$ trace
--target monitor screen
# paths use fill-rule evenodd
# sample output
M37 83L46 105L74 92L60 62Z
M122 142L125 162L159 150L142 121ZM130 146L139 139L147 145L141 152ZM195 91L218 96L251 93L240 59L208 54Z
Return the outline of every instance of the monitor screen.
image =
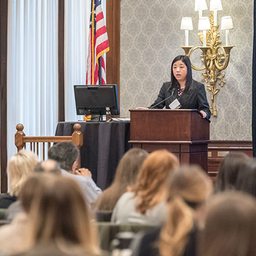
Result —
M119 115L119 105L118 98L117 85L74 85L74 89L76 105L77 115L105 115L106 113L106 108L110 108L110 115Z

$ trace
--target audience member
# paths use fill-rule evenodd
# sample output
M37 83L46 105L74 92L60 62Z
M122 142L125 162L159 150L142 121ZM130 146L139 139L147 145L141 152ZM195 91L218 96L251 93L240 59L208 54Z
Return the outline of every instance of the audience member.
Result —
M139 170L143 162L149 154L145 150L137 148L133 148L126 152L118 164L114 180L111 186L104 191L99 197L97 201L97 207L96 205L97 210L104 211L112 211L116 203L121 196L126 192L129 187L135 183L137 176Z
M162 228L156 228L150 231L138 238L138 241L135 240L133 246L133 256L153 256L157 255L164 256L179 256L184 255L189 256L193 256L197 255L196 249L197 243L197 230L203 226L205 205L206 200L212 191L212 182L205 172L199 166L182 166L179 171L170 176L168 187L168 214L165 223Z
M61 170L59 165L56 161L49 159L48 160L37 163L34 169L34 172L37 173L47 172L55 174L61 174ZM6 219L11 221L12 220L13 220L16 215L21 212L22 212L21 202L19 197L18 196L18 200L11 204L8 208L6 212Z
M234 152L227 154L222 161L219 167L218 173L215 186L215 192L221 192L227 190L234 189L237 179L237 178L239 171L243 169L239 167L243 166L248 160L250 158L245 154L241 152Z
M33 173L31 177L27 179L22 188L19 195L19 200L13 204L19 202L19 206L20 208L13 220L10 224L2 226L0 229L0 252L7 254L11 254L18 253L23 250L24 242L23 237L25 232L27 231L28 219L27 215L29 212L32 200L36 194L37 190L41 190L41 186L45 185L41 181L41 179L45 179L45 174L39 173ZM51 175L49 178L51 179Z
M32 200L23 198L24 194L22 192L22 201L25 207L29 208L27 218L28 220L26 232L23 231L23 247L20 251L24 250L24 253L19 255L99 255L100 250L97 244L97 235L96 231L92 226L90 222L90 214L86 205L82 191L79 185L73 180L69 178L57 175L53 175L49 174L39 174L37 181L37 189L33 190L33 196Z
M50 148L48 152L48 158L54 160L60 164L61 170L62 175L72 178L80 185L86 200L89 204L95 203L101 193L101 189L96 185L91 177L91 174L89 170L84 168L77 169L77 167L79 156L79 151L77 147L72 143L68 143L64 142L65 143L59 143Z
M99 255L100 251L97 242L97 233L90 222L90 214L86 205L82 191L76 181L66 177L54 176L44 182L44 188L37 191L37 199L33 200L31 208L29 212L28 243L32 248L26 255L49 255Z
M30 151L25 150L21 150L11 157L7 167L7 171L9 176L9 193L6 193L0 194L0 208L8 208L12 203L16 201L20 191L24 183L27 179L33 172L34 168L38 161L37 156L36 158L35 154Z
M166 187L165 185L167 177L177 169L179 165L179 161L175 155L165 150L158 150L150 154L143 163L137 177L135 185L131 187L130 191L123 194L118 201L113 211L111 222L120 223L130 223L153 224L157 225L162 223L166 216Z
M200 256L249 256L256 255L256 245L255 241L256 233L256 200L249 195L236 191L229 191L215 195L207 205L205 227L200 240Z
M237 190L245 192L255 197L256 197L256 159L254 158L252 158L248 160L247 161L244 165L240 167L237 180L236 186L235 186Z

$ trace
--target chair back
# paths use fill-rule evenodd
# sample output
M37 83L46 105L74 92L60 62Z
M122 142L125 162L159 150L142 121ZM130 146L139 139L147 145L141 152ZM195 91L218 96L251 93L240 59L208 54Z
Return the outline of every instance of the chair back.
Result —
M130 247L131 243L134 238L135 234L134 232L119 232L121 233L117 233L115 238L111 243L111 248L112 256L128 256L132 255L132 250Z
M97 211L96 214L96 218L98 222L109 222L111 221L112 211Z
M126 236L129 233L137 233L140 231L145 230L145 231L150 229L156 227L156 225L147 224L127 223L120 224L109 222L97 222L96 224L98 228L100 246L102 250L108 251L111 252L113 248L112 240L117 239L117 238L123 240L118 247L122 246L121 247L122 251L130 242L130 238ZM123 235L119 234L122 233L125 232L125 240Z
M73 127L74 131L71 136L26 136L24 132L23 133L24 126L21 124L17 124L16 127L17 130L15 134L15 146L17 147L17 151L28 148L27 147L27 143L29 145L29 149L37 155L38 155L40 160L46 160L45 156L47 155L48 151L49 148L53 146L54 143L67 142L71 142L75 145L80 149L83 144L83 135L81 131L81 125L77 123ZM81 155L80 153L78 167L81 167Z
M12 222L9 220L0 220L0 226L7 225L5 224L10 224Z
M5 208L0 208L0 220L6 220L6 215L7 209Z

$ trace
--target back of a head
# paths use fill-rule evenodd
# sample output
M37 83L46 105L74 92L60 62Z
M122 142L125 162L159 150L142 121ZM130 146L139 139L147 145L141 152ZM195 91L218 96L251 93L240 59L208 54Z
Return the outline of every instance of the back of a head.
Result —
M195 213L200 206L205 203L206 200L212 192L212 182L206 173L198 166L188 166L184 165L176 172L170 176L168 184L168 216L164 227L161 232L160 247L161 256L171 255L176 256L180 256L184 250L188 239L188 235L196 224Z
M41 192L41 194L43 189L44 191L47 181L47 179L52 179L52 175L58 175L61 173L57 172L50 172L43 170L41 171L35 172L25 181L24 185L21 190L19 195L19 199L21 203L21 205L25 213L29 213L31 206L32 203L34 199L37 200L37 193Z
M79 156L79 151L77 147L72 143L62 142L64 143L59 143L50 148L48 152L48 158L54 160L60 165L61 169L68 171L71 171L73 166L74 162L78 160Z
M243 169L241 168L249 159L249 157L245 154L241 152L232 152L228 154L227 154L222 161L219 167L218 173L216 181L216 192L219 192L227 190L234 189L237 179L239 172L239 171Z
M240 167L239 171L235 188L238 190L245 192L255 197L256 197L256 159L254 158L250 158L252 159L248 159L244 165Z
M61 171L60 166L55 160L49 159L48 160L42 161L38 163L37 164L34 169L34 172L39 173L47 172L50 173L57 174L61 174Z
M88 209L84 200L83 194L78 184L74 180L62 176L45 173L46 174L41 174L41 178L40 180L41 184L35 193L29 213L30 222L29 233L29 241L31 245L42 242L47 243L54 243L58 244L63 242L67 244L79 245L83 248L92 253L97 252L98 248L95 241L96 237L92 229L90 222L90 218Z
M24 183L27 179L33 172L35 166L38 162L38 158L37 157L33 152L25 150L21 150L18 152L10 158L10 160L8 164L8 171L10 183L10 194L13 195L18 195Z
M207 197L211 194L212 190L212 183L208 175L199 166L195 165L182 165L179 170L169 177L168 188L169 194L168 196L170 201L177 196L182 198L185 202L193 204L197 204L205 201Z
M226 256L247 256L256 255L256 245L255 241L256 233L256 202L254 198L249 195L236 191L230 191L228 192L220 193L211 198L208 204L206 214L205 228L200 241L200 255L215 256L225 255Z
M136 148L132 148L124 154L119 163L116 172L114 180L111 186L102 193L99 197L97 202L97 206L98 210L113 210L116 203L123 193L127 192L127 187L133 185L135 183L139 169L140 169L143 162L146 158L148 156L148 152L142 149Z
M158 150L153 152L146 158L141 167L139 171L135 185L132 189L139 198L136 210L144 214L147 209L154 207L154 205L151 205L151 200L158 194L165 190L165 184L167 179L169 175L175 171L179 166L179 162L177 157L173 154L166 150Z
M139 190L148 189L152 190L157 192L160 187L162 186L169 174L177 169L179 165L179 162L176 156L166 150L159 150L152 152L145 160L142 165L140 170L139 171L136 182L137 185Z
M148 152L142 149L138 148L132 148L124 154L124 155L121 159L117 167L115 178L114 182L118 182L119 183L123 185L121 186L126 186L134 184L136 180L138 172L143 162L147 157L148 156Z

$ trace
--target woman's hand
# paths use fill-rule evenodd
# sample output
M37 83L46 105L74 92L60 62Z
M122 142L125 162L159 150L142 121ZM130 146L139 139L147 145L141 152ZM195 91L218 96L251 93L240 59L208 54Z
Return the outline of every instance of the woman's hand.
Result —
M200 110L200 112L203 118L206 118L207 114L202 110Z

